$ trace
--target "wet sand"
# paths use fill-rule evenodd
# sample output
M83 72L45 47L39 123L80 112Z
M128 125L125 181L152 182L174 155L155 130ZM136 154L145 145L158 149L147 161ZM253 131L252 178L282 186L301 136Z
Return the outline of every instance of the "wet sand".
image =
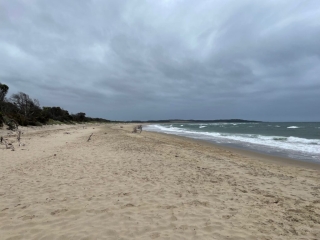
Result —
M6 137L15 147L15 152L5 148L4 144L0 146L0 239L6 239L320 239L320 168L315 165L266 156L245 151L219 147L209 143L164 134L145 132L138 134L131 133L132 125L109 125L99 126L59 126L42 128L24 129L21 141L24 145L19 147L14 135ZM86 141L92 132L91 141Z

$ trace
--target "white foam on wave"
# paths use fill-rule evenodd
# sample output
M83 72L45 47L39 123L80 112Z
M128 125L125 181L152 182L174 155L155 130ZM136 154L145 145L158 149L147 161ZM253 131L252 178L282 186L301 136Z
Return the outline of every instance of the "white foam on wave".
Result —
M205 128L207 126L199 126L199 128Z
M210 125L214 126L219 125L217 126L230 125L255 125L260 123L248 122L239 122L235 123L231 122L218 122L204 123L200 122L198 123L188 123L188 125Z
M191 131L175 127L167 127L159 125L149 125L146 130L155 131L159 131L171 134L175 134L194 138L198 138L206 140L212 140L227 143L241 143L271 147L275 149L280 149L297 151L311 154L320 155L320 139L308 139L296 137L271 136L267 136L251 134L234 134L211 132L201 132Z
M286 128L292 129L296 129L301 127L295 126L290 126Z

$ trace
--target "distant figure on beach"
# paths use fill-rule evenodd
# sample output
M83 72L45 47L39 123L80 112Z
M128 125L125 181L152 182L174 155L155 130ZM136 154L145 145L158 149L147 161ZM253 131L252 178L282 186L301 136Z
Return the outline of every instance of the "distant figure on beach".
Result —
M138 131L139 130L140 130L139 133L143 132L142 131L142 125L138 125L137 127L136 125L133 129L132 133L137 133Z

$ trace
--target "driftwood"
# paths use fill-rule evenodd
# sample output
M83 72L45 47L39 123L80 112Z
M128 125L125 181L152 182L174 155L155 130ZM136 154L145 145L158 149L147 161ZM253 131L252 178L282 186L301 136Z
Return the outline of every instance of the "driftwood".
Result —
M21 136L21 131L18 131L17 139L20 144Z
M88 143L90 141L91 137L93 134L93 132L89 137L87 141Z
M7 140L3 140L5 145L6 145L6 149L12 148L8 146L10 145L5 141Z
M13 152L15 149L13 145L8 143L7 143L5 139L3 139L4 142L6 146L6 149L12 149Z
M18 131L17 139L19 144L19 148L21 145L21 141L20 143L21 137L21 131Z

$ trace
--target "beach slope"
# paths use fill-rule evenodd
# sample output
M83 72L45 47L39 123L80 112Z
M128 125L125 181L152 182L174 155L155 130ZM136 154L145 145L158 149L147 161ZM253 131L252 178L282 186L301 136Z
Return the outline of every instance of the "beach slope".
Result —
M5 138L15 146L15 152L5 148L4 144L0 146L0 239L238 239L320 239L320 170L289 164L277 164L273 161L261 161L252 156L201 142L168 135L148 132L132 133L132 125L113 125L64 126L38 129L25 129L21 139L22 146L18 146L14 135ZM92 132L91 140L87 141Z

